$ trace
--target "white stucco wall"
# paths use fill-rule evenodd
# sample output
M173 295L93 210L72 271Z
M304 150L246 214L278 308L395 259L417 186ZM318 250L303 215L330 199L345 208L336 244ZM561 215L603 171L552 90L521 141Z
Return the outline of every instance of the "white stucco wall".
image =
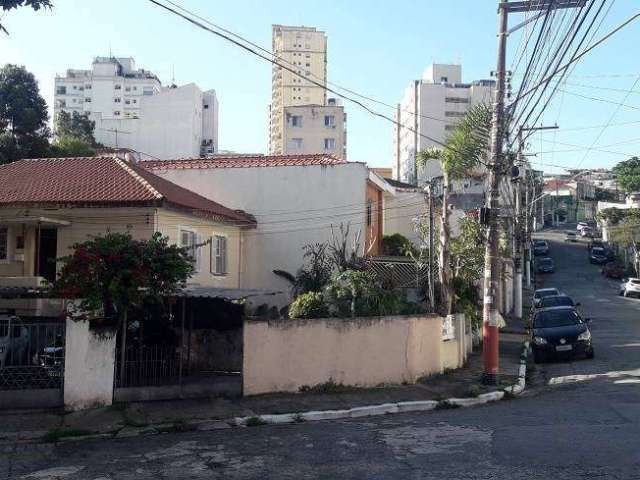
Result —
M77 410L101 406L107 406L112 404L116 339L115 333L100 335L89 329L89 321L75 321L68 318L66 324L64 395L64 404L66 409Z
M362 245L364 241L365 205L365 195L368 172L366 165L357 162L335 165L294 166L249 168L176 169L154 170L156 174L234 209L242 209L256 216L257 229L244 232L241 265L241 287L249 288L289 290L289 283L272 273L275 268L295 273L303 262L303 245L331 240L331 225L337 226L341 223L351 222L351 237L362 228Z

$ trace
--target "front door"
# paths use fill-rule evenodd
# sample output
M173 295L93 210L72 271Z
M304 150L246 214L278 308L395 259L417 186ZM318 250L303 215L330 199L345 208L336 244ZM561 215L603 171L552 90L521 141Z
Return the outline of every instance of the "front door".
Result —
M38 241L38 247L36 253L36 275L43 277L50 282L54 282L56 275L57 241L57 229L53 228L43 228L39 230Z

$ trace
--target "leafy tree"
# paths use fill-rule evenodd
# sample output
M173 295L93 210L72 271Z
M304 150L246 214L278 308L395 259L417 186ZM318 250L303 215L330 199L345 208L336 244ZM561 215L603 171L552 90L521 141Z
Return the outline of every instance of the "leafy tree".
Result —
M453 287L449 254L449 204L448 199L452 181L464 178L466 174L479 166L487 155L489 145L491 121L491 109L487 105L479 104L471 108L446 141L445 148L430 148L419 152L417 160L419 164L423 165L429 160L439 160L441 164L443 173L443 190L441 214L440 219L439 278L442 288L444 308L449 315L453 312L454 291Z
M56 126L55 131L57 136L61 138L71 138L83 141L90 146L97 146L94 136L95 122L90 120L88 113L81 114L75 111L71 114L62 110L56 117Z
M37 11L42 8L52 8L53 5L50 0L1 0L0 5L5 12L20 7L30 7L34 10ZM0 26L0 32L8 33L8 32L1 23Z
M623 190L628 193L640 191L640 160L637 156L630 159L619 163L611 170L616 174L618 182Z
M0 71L0 134L2 138L0 142L0 160L4 163L21 158L32 158L46 156L49 145L48 140L50 133L47 126L48 115L46 103L40 94L35 77L22 66L7 64Z
M640 276L640 209L630 209L625 211L624 220L610 228L610 236L611 240L626 249L630 249L633 253L633 264L636 276Z
M484 241L485 235L484 228L476 218L468 217L460 219L460 235L452 239L450 243L450 253L454 279L458 279L467 284L473 284L483 278L484 266Z
M80 157L93 156L95 152L94 148L92 148L91 144L79 138L73 137L66 137L61 137L49 148L49 157Z

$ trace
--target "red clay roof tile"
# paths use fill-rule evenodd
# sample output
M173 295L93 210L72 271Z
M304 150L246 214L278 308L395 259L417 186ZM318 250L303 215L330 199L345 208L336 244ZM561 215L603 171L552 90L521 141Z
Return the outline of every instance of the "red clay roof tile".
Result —
M179 208L188 210L200 215L221 217L246 225L255 226L255 220L249 215L228 208L157 176L141 167L111 156L32 159L23 160L0 166L0 206L46 204L133 204L160 204L167 203Z
M347 162L332 155L326 154L302 154L300 155L247 155L225 156L216 156L205 158L179 159L173 160L152 160L139 162L139 165L151 170L174 169L199 169L222 168L244 168L294 166L327 165L343 164Z

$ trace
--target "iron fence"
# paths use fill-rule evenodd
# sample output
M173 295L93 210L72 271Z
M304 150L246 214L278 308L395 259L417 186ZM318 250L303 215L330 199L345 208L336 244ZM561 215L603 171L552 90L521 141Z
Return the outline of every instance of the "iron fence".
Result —
M56 388L62 388L64 374L65 334L65 322L27 322L14 317L0 318L0 390Z
M125 349L124 370L122 366L121 350L117 350L115 369L115 386L119 388L179 384L181 375L180 354L179 348L167 346L133 346Z

